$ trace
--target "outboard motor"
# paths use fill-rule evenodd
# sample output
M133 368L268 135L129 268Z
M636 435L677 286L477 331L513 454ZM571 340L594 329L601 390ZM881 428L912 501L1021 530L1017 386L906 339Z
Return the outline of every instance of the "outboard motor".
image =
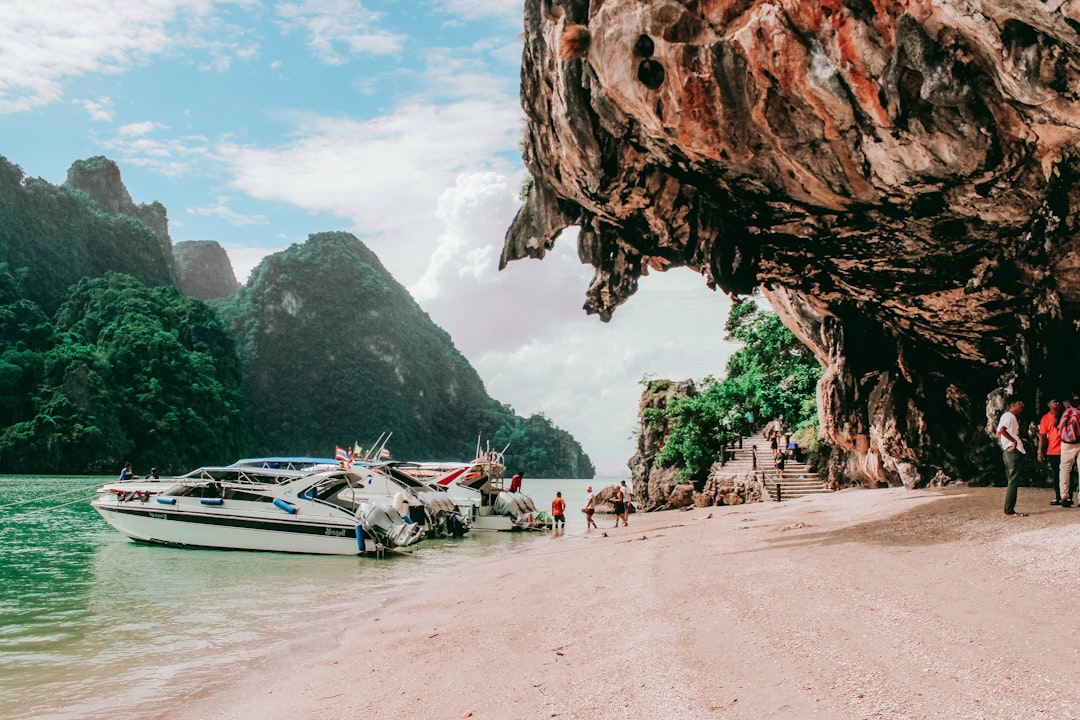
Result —
M414 544L423 539L424 533L423 528L418 524L404 518L391 505L377 505L364 503L357 514L362 525L369 534L380 543L389 547L406 547Z

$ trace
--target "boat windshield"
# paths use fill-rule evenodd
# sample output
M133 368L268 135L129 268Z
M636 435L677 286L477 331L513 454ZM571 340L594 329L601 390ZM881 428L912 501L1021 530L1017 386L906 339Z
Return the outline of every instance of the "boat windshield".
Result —
M212 481L223 483L253 484L264 485L282 485L310 473L298 470L294 470L248 467L202 467L178 478L182 482Z
M300 496L319 502L336 506L351 512L356 510L358 506L351 491L354 485L350 476L346 473L336 473L321 480L303 492Z

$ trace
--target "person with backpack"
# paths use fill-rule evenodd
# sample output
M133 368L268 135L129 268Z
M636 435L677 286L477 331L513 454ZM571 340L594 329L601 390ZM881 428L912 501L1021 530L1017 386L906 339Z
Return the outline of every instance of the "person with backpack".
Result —
M1061 453L1059 475L1059 490L1061 497L1061 502L1060 506L1065 508L1072 507L1071 478L1072 471L1080 451L1080 394L1074 392L1059 420L1058 431L1061 442Z
M1018 416L1025 404L1016 396L1009 396L1007 401L1008 409L1002 415L998 423L996 435L1002 448L1007 486L1004 509L1004 517L1009 518L1026 516L1026 513L1016 513L1015 508L1020 474L1019 470L1020 456L1026 453L1021 437ZM1080 451L1080 442L1077 447Z

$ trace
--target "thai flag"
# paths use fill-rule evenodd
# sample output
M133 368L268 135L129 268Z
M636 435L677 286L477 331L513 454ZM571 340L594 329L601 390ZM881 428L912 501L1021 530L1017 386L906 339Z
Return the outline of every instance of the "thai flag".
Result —
M348 467L352 462L352 458L351 453L340 447L336 447L335 454L335 459L344 467Z
M391 459L391 454L387 448L383 447L380 451L380 459L387 460Z

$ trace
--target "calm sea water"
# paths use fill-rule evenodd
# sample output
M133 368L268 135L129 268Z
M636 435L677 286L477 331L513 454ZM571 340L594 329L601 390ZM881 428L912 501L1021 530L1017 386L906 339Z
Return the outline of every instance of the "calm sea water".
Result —
M360 631L366 613L418 581L451 583L456 568L497 554L526 551L559 540L548 533L473 532L461 540L426 541L412 554L382 559L183 549L133 543L110 528L88 504L97 486L112 478L0 476L0 718L94 719L119 717L138 706L141 714L153 714L181 702L186 693L221 683L230 671L286 651L295 638L333 637L345 616ZM585 532L583 506L587 484L597 490L616 481L526 479L523 489L541 509L547 509L558 490L568 502L566 535Z

